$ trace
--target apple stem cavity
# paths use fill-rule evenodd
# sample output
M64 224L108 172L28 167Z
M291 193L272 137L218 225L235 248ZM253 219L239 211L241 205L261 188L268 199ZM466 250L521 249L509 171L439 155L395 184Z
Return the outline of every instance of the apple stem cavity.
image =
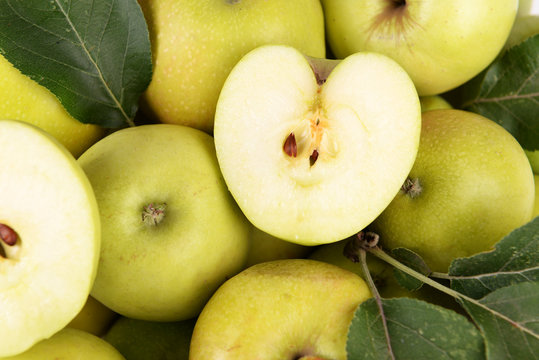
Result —
M152 202L144 207L142 214L142 221L149 226L156 226L164 219L165 215L166 203L154 205Z
M421 194L423 189L421 184L418 178L407 178L401 188L401 192L402 191L411 198L413 199L417 197Z

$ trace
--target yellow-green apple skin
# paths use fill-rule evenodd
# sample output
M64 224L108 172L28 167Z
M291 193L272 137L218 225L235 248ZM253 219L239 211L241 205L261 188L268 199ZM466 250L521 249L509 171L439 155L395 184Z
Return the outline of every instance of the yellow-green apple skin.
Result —
M341 61L307 58L296 49L287 46L267 45L253 50L240 60L231 72L222 89L216 109L214 136L220 168L231 193L250 222L259 229L277 238L307 246L317 245L341 240L359 231L376 218L395 196L412 167L419 143L421 114L418 96L411 79L398 64L386 56L372 53L357 53Z
M199 0L138 0L148 22L151 39L154 67L153 78L143 97L144 110L161 122L188 125L208 132L212 131L215 108L220 90L228 74L237 61L250 50L265 44L285 44L295 47L309 56L325 57L325 44L324 21L321 5L318 0L240 0L223 0L219 1Z
M78 329L67 328L58 332L51 337L38 343L28 350L20 354L3 358L3 360L98 360L127 360L114 347L104 340L94 335Z
M251 233L249 250L245 267L248 267L262 262L282 259L303 258L307 257L308 254L312 252L313 247L306 246L294 243L277 238L269 234L264 232L253 226Z
M451 261L458 257L465 257L488 250L512 230L531 220L534 197L534 187L533 174L527 158L519 144L505 129L493 121L475 113L459 110L443 109L423 113L422 131L418 155L406 183L391 203L372 224L372 230L378 233L383 246L387 248L404 247L416 252L423 258L433 271L446 272Z
M346 360L346 343L348 330L355 311L360 303L372 296L367 285L358 275L333 265L318 261L305 259L286 259L261 263L248 268L226 282L216 291L204 308L197 320L191 340L190 353L190 360L222 359L247 360L277 360L314 359Z
M527 156L531 166L534 173L535 174L539 174L539 150L529 151L531 150L525 150L525 152Z
M342 58L359 51L371 51L384 54L394 59L406 70L413 80L420 96L439 94L459 86L476 75L493 61L501 50L509 34L517 12L518 0L456 0L450 1L428 0L322 0L326 23L327 38L330 48L337 58Z
M82 330L98 336L102 336L116 319L119 316L115 312L108 308L91 296L89 296L84 306L74 319L67 325L68 327Z
M539 33L539 0L519 0L519 5L517 15L505 46L507 48L516 45L530 36L534 35Z
M5 335L0 343L0 357L13 355L23 352L41 340L49 337L66 326L79 312L85 303L96 275L100 245L100 221L96 199L89 181L71 153L54 138L43 130L29 123L13 120L0 120L0 192L1 196L0 217L0 324L0 331Z
M422 112L433 110L442 109L449 109L453 108L449 102L439 95L432 95L428 96L420 96L419 98Z
M97 276L91 294L107 307L124 316L148 321L177 321L195 317L220 284L243 268L248 250L250 225L228 192L217 163L213 138L205 132L185 126L168 124L152 124L117 130L90 147L78 160L90 180L97 198L102 224L102 248Z
M537 174L534 175L535 191L535 195L534 208L532 216L532 218L539 216L539 175Z
M149 360L153 359L166 360L188 360L190 342L196 318L175 322L157 322L140 320L123 317L119 317L103 337L103 339L115 347L126 359L133 360Z
M82 123L73 118L63 107L57 98L47 89L23 74L4 58L1 54L0 57L0 118L18 120L30 123L43 129L54 137L72 153L74 157L78 157L81 153L103 136L104 130L96 125Z

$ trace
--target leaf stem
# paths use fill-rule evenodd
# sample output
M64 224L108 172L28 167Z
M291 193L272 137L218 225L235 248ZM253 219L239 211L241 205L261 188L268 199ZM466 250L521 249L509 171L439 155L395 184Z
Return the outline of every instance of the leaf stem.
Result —
M374 297L378 307L380 314L384 330L385 337L388 350L388 354L392 360L396 360L391 345L389 332L387 324L387 320L384 311L381 297L378 291L370 274L367 263L366 258L366 252L363 248L359 250L360 258L360 262L363 272L366 281Z
M529 334L538 339L539 339L539 334L535 333L531 330L514 321L503 314L496 311L483 304L477 300L469 297L443 285L401 263L387 254L377 246L372 248L368 249L369 252L398 269L419 280L451 296L471 303L479 307L508 322L520 330Z

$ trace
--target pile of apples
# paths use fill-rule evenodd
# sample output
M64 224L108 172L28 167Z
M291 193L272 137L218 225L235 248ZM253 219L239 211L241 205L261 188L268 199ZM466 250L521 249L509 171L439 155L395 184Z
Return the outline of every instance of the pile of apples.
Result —
M359 266L342 255L347 240L366 228L379 234L382 248L406 247L418 253L435 272L446 272L451 260L488 250L506 234L531 220L538 213L533 171L525 151L505 128L478 114L453 108L443 95L465 83L489 66L519 33L537 33L537 18L518 29L518 0L430 1L396 0L224 0L220 1L138 0L150 33L154 69L151 83L142 96L135 126L112 130L80 123L69 115L53 94L22 74L0 55L0 331L0 359L239 359L346 360L347 331L357 306L373 295ZM386 265L371 258L372 273L386 283L381 296L424 296L399 289Z

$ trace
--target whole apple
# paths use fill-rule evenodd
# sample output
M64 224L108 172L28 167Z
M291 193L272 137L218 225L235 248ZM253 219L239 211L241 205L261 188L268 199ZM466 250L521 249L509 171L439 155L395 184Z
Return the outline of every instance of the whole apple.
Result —
M73 118L64 108L58 99L47 89L23 74L4 58L1 54L0 57L0 103L0 118L18 120L33 124L49 133L71 152L74 157L78 157L84 151L103 136L105 132L102 128L96 125L82 123Z
M512 135L496 123L480 115L460 110L443 109L423 113L421 138L417 158L406 182L391 203L372 224L372 230L378 233L383 246L388 248L403 247L410 249L421 255L433 271L446 272L451 261L458 257L464 257L492 249L493 245L514 229L531 220L534 198L534 180L530 165L524 151Z
M342 360L346 359L346 344L348 329L358 305L371 296L368 286L360 277L353 273L333 265L318 261L303 259L286 259L261 263L248 268L226 282L216 291L204 308L196 322L191 341L190 352L190 360L226 360L264 360L275 359L286 360L313 359Z
M102 225L102 247L97 275L91 294L107 307L124 316L148 321L179 321L196 316L219 285L242 269L247 257L250 226L230 195L219 170L212 136L199 130L180 125L152 124L123 129L110 134L92 146L78 160L90 180L98 202Z
M126 360L119 351L106 341L94 335L82 330L67 328L56 333L49 338L43 340L24 352L10 357L2 357L3 360L59 360L63 359L92 360Z
M153 78L143 98L144 110L162 122L188 125L209 132L213 131L213 121L217 99L221 88L231 69L242 56L252 49L265 44L284 44L292 46L310 56L325 57L324 19L321 6L318 0L224 0L220 1L198 0L139 0L148 24L151 38L154 66Z
M493 61L503 47L512 27L517 12L518 0L454 0L450 1L430 0L322 0L326 23L328 42L332 51L339 59L360 51L372 51L384 54L394 59L409 73L421 96L439 94L459 86L476 75Z

